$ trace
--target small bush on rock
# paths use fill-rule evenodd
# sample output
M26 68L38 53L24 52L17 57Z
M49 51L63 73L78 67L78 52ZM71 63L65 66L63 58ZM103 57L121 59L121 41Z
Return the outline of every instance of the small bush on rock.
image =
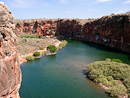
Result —
M67 45L68 42L65 40L60 41L62 42L58 47L59 50L63 48Z
M55 45L49 45L47 48L47 50L51 52L52 53L56 52L57 48L56 49Z
M108 91L110 94L110 96L114 97L126 95L127 94L127 90L125 86L121 84L117 84L119 85L115 86L109 90Z
M130 95L130 78L127 79L125 79L123 83L124 83L124 84L127 88Z
M27 56L26 59L27 61L31 61L35 60L35 57L33 56Z
M40 52L35 52L34 51L33 56L40 56Z

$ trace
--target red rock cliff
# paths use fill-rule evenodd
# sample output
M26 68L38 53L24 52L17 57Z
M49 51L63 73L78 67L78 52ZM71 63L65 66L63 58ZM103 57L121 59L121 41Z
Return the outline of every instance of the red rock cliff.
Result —
M13 31L14 31L15 27L14 22L14 18L10 11L8 9L4 4L5 3L0 2L0 98L19 98L19 90L21 82L21 73L18 57L16 47L15 49L16 36Z
M46 35L51 35L60 37L65 38L69 38L79 40L83 40L102 44L107 46L112 47L125 51L130 52L130 15L129 13L127 14L113 15L100 18L101 19L91 20L84 20L76 19L78 20L66 19L61 19L50 21L42 20L38 22L35 20L28 22L23 21L23 23L20 23L16 25L16 30L19 34L19 32L24 32L26 33L31 32L36 33L39 35L45 36Z
M89 41L98 43L112 47L125 51L130 52L130 14L122 14L118 15L110 16L103 17L99 19L92 21L94 22L89 22L84 25L82 33L83 37L82 39L88 40Z
M51 36L49 35L55 36L56 28L56 22L55 22L51 20L26 20L22 21L16 21L16 30L17 34L23 34L21 33L32 34L30 33L35 34L37 34L43 36L47 36L45 35Z
M59 20L57 23L57 31L56 35L62 37L66 38L70 38L78 40L83 40L92 42L97 43L111 47L115 48L128 52L130 52L130 15L128 12L127 14L123 14L110 16L103 17L99 19L93 20L88 22L87 21L85 25L81 25L81 22L80 22L76 20L68 20L62 21L64 20Z

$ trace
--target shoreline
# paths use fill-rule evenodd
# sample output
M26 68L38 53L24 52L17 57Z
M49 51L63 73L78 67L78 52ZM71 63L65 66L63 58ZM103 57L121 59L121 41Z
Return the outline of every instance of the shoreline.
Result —
M102 83L98 83L99 86L106 91L107 91L112 88L106 86ZM129 98L128 94L127 94L123 96L117 96L117 98Z
M45 53L47 49L46 48L43 50L38 50L28 53L29 54L19 56L19 59L20 65L25 62L27 62L26 57L28 56L32 56L34 52L38 51L38 53L39 51L41 55Z
M119 72L125 71L129 71L129 65L124 63L123 64L121 60L117 61L113 59L107 59L103 61L96 61L91 63L87 65L87 68L86 77L90 80L98 85L103 89L104 89L107 94L111 97L122 98L129 98L129 87L127 87L127 85L128 83L124 81L129 77L124 77L122 76L121 78L121 73ZM118 68L120 67L122 68L115 72L118 74L115 74L114 68ZM123 74L124 76L128 76L127 73L124 72ZM113 74L108 74L111 73ZM100 73L100 77L99 75ZM120 78L119 76L120 74Z
M38 51L38 53L39 51L41 55L45 54L46 50L47 52L47 48L47 47L43 49L45 50L36 50L26 54L27 55L20 55L19 53L19 60L20 66L25 62L27 62L26 57L28 56L32 56L34 52ZM57 47L63 42L60 41L58 42L56 42L51 45L55 45Z

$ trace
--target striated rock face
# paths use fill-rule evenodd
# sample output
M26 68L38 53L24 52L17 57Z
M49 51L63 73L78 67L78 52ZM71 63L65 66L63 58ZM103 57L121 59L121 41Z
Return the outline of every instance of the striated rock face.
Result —
M86 23L83 28L83 32L82 33L83 37L82 39L89 41L98 43L112 47L125 51L130 52L130 14L121 14L123 15L119 15L109 16L103 17L99 19L92 22Z
M64 37L71 36L71 35L75 36L77 33L78 31L78 35L81 33L83 24L86 23L87 20L80 20L79 18L80 22L78 20L68 19L54 19L50 20L40 19L34 19L30 20L15 20L16 26L16 30L15 28L16 34L24 34L22 33L31 34L37 34L43 36L57 36L64 35ZM70 32L73 32L73 34L70 34Z
M115 48L128 52L130 52L130 14L119 14L121 15L108 16L100 18L101 19L93 20L88 22L87 21L85 25L81 25L81 23L75 20L69 21L70 20L65 21L59 20L57 26L57 35L64 38L69 38L79 40L89 41L92 42L97 43L111 47Z
M19 90L21 82L21 73L18 57L16 47L15 49L16 35L14 33L15 26L14 23L14 18L10 11L9 10L4 4L5 3L0 2L0 98L19 98Z
M112 47L128 52L130 52L130 14L128 13L126 14L114 15L103 17L99 19L93 20L82 20L78 19L76 20L68 19L64 19L49 21L42 20L38 22L35 20L28 22L23 21L16 25L17 33L20 33L17 31L28 33L28 31L31 32L36 33L43 36L50 35L56 36L62 38L66 38L80 40L88 41L105 45L111 47ZM26 23L26 27L25 25Z
M51 36L49 35L55 36L56 28L56 23L54 21L48 20L28 20L24 21L20 21L22 22L16 21L16 30L17 34L23 34L21 33L32 34L30 33L34 34L37 34L43 36L48 36L46 35Z
M57 23L57 31L56 35L60 37L67 38L71 38L75 39L76 38L78 39L82 36L80 36L82 33L82 29L83 25L81 25L81 23L76 20L58 20Z

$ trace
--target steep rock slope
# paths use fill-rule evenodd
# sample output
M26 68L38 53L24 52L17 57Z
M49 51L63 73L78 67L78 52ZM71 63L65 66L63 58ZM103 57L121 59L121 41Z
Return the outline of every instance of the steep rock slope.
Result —
M29 21L21 20L22 22L18 21L20 22L16 24L16 31L18 35L21 32L28 33L26 30L30 30L29 31L29 34L33 32L39 35L45 36L46 35L51 35L64 38L68 38L72 39L88 41L101 44L104 45L122 50L128 52L130 52L130 13L125 13L127 14L121 14L115 15L105 16L101 18L92 20L85 20L75 19L77 20L69 19L59 19L51 21L44 20L40 20L38 23L37 20L31 20ZM29 25L24 25L27 24ZM32 29L29 28L31 27Z
M98 43L106 45L112 47L123 50L129 52L130 52L130 14L122 14L118 15L110 16L103 17L92 22L87 23L84 25L82 35L84 35L82 39L88 40L89 41Z
M15 49L16 36L13 31L14 31L15 27L14 22L14 18L10 11L9 10L6 5L3 4L5 3L0 2L0 98L19 98L19 93L18 93L21 83L21 73L18 57L16 47Z

